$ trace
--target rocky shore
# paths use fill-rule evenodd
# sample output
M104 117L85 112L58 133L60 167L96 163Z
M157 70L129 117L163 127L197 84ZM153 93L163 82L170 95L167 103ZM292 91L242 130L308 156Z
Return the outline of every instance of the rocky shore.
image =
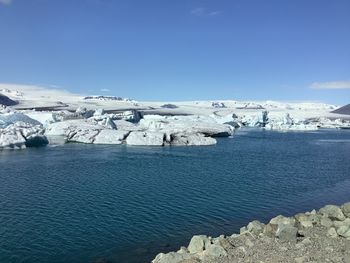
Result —
M266 224L260 222L256 220L251 222L247 226L240 228L240 234L234 234L230 236L221 236L214 238L203 235L199 235L193 236L188 246L180 248L177 252L163 253L158 254L152 263L208 263L221 262L225 263L252 262L262 263L273 262L299 263L308 262L339 262L350 263L350 201L340 206L332 205L328 205L318 210L314 210L310 212L300 213L292 217L287 217L280 215L272 219Z

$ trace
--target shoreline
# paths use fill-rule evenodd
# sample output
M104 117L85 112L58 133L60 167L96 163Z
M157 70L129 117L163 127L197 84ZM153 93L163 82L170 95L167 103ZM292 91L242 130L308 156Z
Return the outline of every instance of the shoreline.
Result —
M313 210L309 212L299 213L290 217L279 215L273 218L266 224L260 222L256 219L240 229L240 233L229 236L221 235L215 238L204 235L197 235L193 236L187 247L182 246L177 252L159 253L152 261L152 263L199 263L230 262L234 263L243 262L257 262L261 263L270 262L304 263L305 262L350 262L350 201L340 206L332 205L326 205L317 211Z

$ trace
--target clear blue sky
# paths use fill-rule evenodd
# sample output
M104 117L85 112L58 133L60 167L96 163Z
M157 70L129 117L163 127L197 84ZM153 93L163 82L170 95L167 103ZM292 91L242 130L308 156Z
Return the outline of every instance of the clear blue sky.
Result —
M343 104L350 102L350 0L162 0L0 0L0 83L34 84L48 86L57 86L74 92L125 96L141 100L243 99L304 100L315 100Z

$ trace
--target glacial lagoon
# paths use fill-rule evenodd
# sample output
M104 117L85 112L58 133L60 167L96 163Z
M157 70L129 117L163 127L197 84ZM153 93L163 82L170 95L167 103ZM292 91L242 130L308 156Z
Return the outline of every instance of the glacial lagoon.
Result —
M265 221L278 214L291 215L331 203L340 204L350 200L350 130L323 130L312 132L278 132L244 129L239 131L231 138L220 138L216 146L190 147L129 147L131 146L68 144L56 147L32 148L20 151L0 151L0 262L142 262L148 262L160 252L172 251L187 243L194 234L205 234L214 236L238 232L240 227L255 219Z

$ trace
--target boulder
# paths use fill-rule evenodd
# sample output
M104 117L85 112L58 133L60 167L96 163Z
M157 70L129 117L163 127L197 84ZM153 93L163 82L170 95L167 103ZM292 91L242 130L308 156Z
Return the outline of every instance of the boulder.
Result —
M327 235L331 237L332 238L334 238L338 237L338 236L337 232L335 228L331 227L332 228L329 228L328 232L327 230Z
M320 223L321 225L327 228L329 228L333 226L333 221L327 217L326 218L325 216L321 218Z
M264 233L268 236L273 238L273 234L280 239L284 241L294 241L296 238L298 230L295 226L296 222L295 218L289 217L285 217L281 215L271 219L270 222L267 227L264 228Z
M251 222L250 222L247 227L247 230L253 234L256 235L258 235L263 232L265 226L266 225L256 220L255 220Z
M264 235L271 238L275 237L278 227L278 225L277 224L273 224L269 223L265 225L263 232Z
M332 220L337 220L342 221L346 218L345 217L340 207L339 207L335 205L326 205L326 206L320 209L319 212L322 215L326 216Z
M280 215L276 217L271 219L270 222L270 224L282 225L280 224L294 226L296 222L296 220L294 218L290 217L285 217L281 215Z
M350 238L350 227L348 226L342 226L337 229L337 233L338 235L346 238Z
M312 219L309 219L312 217L305 214L301 213L295 216L295 220L296 219L298 224L302 227L306 228L311 227L313 227L313 223Z
M278 225L278 229L277 230L276 235L280 240L287 241L295 241L297 236L298 230L297 228L290 225L283 224L279 224L281 225Z
M350 228L350 218L347 218L343 221L334 221L334 227L338 228L342 226L349 226Z
M226 251L222 246L214 244L212 244L208 246L209 247L205 250L205 254L206 256L215 257L222 257L227 256L227 252Z
M189 259L192 257L191 255L187 253L182 253L170 252L166 254L162 253L158 254L154 260L153 259L152 263L178 263L187 259Z
M193 236L189 244L188 249L190 253L198 253L202 252L207 248L208 248L211 243L208 236L202 235L197 235Z
M19 102L15 101L4 95L0 94L0 103L1 105L10 106L17 105L18 103Z
M350 202L343 204L341 207L343 213L346 217L350 218Z

